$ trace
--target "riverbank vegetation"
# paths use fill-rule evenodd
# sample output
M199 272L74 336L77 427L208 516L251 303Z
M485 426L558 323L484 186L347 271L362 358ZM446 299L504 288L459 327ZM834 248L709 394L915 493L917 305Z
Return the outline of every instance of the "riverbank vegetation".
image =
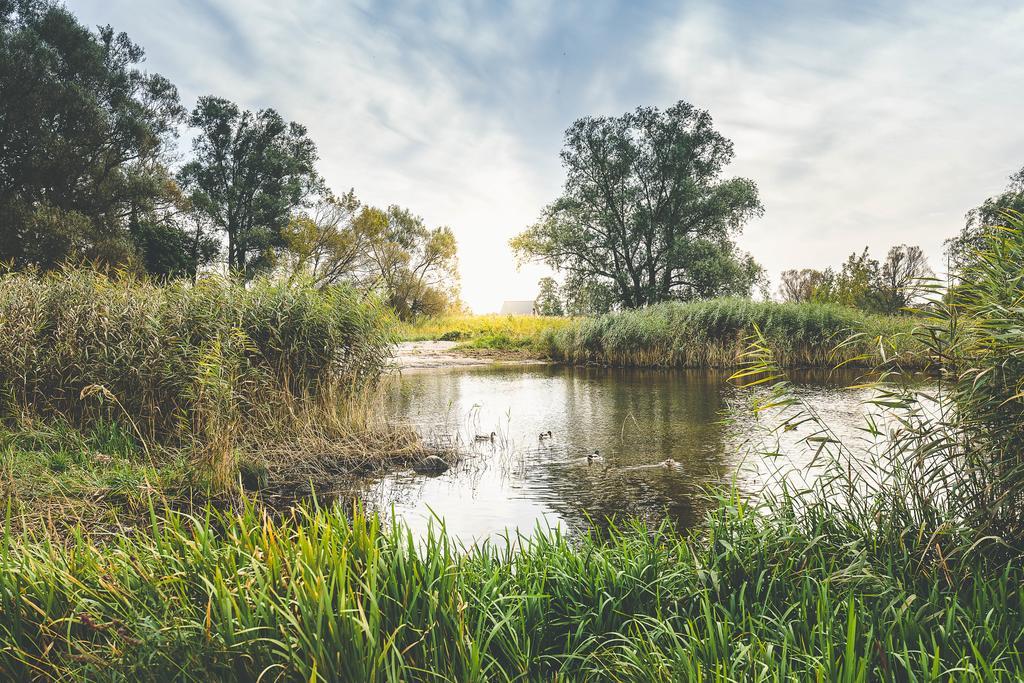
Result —
M657 367L733 367L741 364L749 335L758 327L779 364L786 367L833 367L840 364L874 365L881 361L899 360L908 367L920 367L928 362L911 334L916 322L910 318L871 315L839 305L817 304L785 304L737 299L715 299L688 303L668 302L646 308L612 313L596 317L575 319L569 325L545 330L536 344L544 354L556 361L576 364L593 363L616 366Z
M0 377L4 451L13 500L27 500L40 490L75 477L89 480L92 473L135 480L193 482L198 490L224 491L236 488L241 474L284 472L290 466L311 466L318 458L324 467L399 456L415 444L412 435L384 427L375 411L374 384L391 355L394 319L386 307L343 286L320 288L257 279L246 287L228 278L210 277L161 285L127 275L108 276L94 271L67 269L42 275L22 272L0 276ZM40 476L47 469L54 477Z
M15 679L92 680L353 680L645 680L1010 681L1024 668L1019 643L1024 633L1024 603L1017 587L1023 578L1019 563L992 568L976 558L921 556L927 541L887 520L863 529L774 507L767 517L737 501L723 501L702 537L685 538L670 530L630 525L603 538L571 539L543 530L505 544L459 549L440 532L419 543L398 527L382 530L375 519L337 509L311 509L292 519L270 521L251 508L239 515L192 518L173 515L139 534L98 546L77 535L63 541L4 534L0 560L0 672ZM906 543L888 543L894 533Z
M463 549L438 528L417 541L399 523L383 529L377 517L339 507L308 507L276 519L249 504L239 513L209 511L198 517L153 509L149 527L101 541L77 532L64 537L4 527L0 551L0 672L11 678L67 680L437 680L706 680L801 681L1013 681L1024 668L1023 524L1024 470L1020 455L1024 369L1017 361L1024 338L1016 317L1005 315L1024 295L1024 226L1023 221L1013 231L991 232L987 250L970 261L960 287L922 323L921 342L943 361L939 392L901 384L898 374L881 381L874 401L891 412L866 424L871 448L856 455L785 383L762 336L754 335L739 382L772 385L756 408L784 410L778 429L795 419L813 425L801 442L817 451L819 477L803 490L784 487L753 502L739 495L716 498L702 528L687 533L630 522L575 539L545 529Z
M864 366L897 362L907 369L921 368L929 362L912 332L921 321L912 317L874 315L837 304L756 302L751 300L727 298L693 302L668 302L641 309L609 313L594 317L520 316L495 315L426 317L401 326L399 334L404 341L438 340L459 342L459 349L517 350L557 362L633 367L735 367L742 363L748 337L756 327L760 330L781 366L830 368L840 364Z
M561 329L571 324L570 319L561 317L494 314L486 315L451 315L432 317L422 317L401 325L398 329L399 337L405 341L422 341L429 340L458 342L461 348L472 348L504 350L521 350L540 351L539 343L544 333L550 329Z

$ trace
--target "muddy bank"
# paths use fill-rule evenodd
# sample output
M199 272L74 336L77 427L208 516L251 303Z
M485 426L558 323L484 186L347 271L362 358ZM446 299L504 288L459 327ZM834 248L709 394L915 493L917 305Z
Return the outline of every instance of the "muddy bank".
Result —
M548 363L546 359L538 358L533 352L515 350L471 349L459 348L459 342L449 341L414 341L398 343L392 365L399 370L437 368L483 366L497 363L522 365Z

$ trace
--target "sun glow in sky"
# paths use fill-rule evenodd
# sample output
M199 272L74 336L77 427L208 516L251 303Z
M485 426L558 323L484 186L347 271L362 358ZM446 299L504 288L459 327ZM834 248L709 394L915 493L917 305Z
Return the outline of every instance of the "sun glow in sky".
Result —
M352 188L366 203L400 204L423 216L430 225L450 225L459 241L463 297L477 313L496 311L504 299L531 299L546 269L528 265L518 270L506 241L536 219L542 206L558 195L563 177L558 158L562 133L579 116L618 114L642 104L667 107L681 98L710 111L720 131L735 142L736 160L726 173L749 177L759 184L765 215L747 225L740 241L776 280L781 269L835 265L866 245L879 258L892 243L920 244L937 272L943 271L942 241L962 228L964 213L1004 187L1007 177L1024 164L1024 6L1016 2L626 2L372 2L249 0L67 0L68 7L88 25L111 24L147 49L146 67L176 82L187 107L205 93L227 97L247 108L271 107L308 127L319 148L322 173L336 193Z

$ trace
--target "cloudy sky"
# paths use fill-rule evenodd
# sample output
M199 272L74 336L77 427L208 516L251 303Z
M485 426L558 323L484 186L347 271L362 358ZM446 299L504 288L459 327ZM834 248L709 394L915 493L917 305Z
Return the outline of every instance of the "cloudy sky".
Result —
M866 245L879 256L894 243L920 244L940 271L942 241L962 227L964 212L1004 187L1007 177L1024 163L1024 5L1015 1L837 2L739 0L734 2L543 2L536 0L483 2L292 0L67 0L67 4L87 25L112 24L146 48L148 68L175 81L188 107L202 94L220 94L248 108L272 107L307 126L320 149L322 173L338 192L352 187L367 203L406 205L433 225L450 224L459 240L464 298L477 313L496 310L504 299L532 299L543 270L533 265L517 270L506 240L535 220L541 207L557 195L564 177L558 159L562 133L578 116L621 113L640 105L666 106L683 99L710 111L720 131L735 142L736 160L727 172L756 180L767 212L748 225L740 241L776 278L782 269L833 265Z

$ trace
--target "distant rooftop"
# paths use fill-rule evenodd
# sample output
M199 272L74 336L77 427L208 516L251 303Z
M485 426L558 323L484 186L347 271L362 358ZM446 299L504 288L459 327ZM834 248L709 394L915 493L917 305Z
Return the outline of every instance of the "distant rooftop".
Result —
M502 314L527 315L535 315L535 300L521 300L519 301L505 301L502 305L500 312Z

